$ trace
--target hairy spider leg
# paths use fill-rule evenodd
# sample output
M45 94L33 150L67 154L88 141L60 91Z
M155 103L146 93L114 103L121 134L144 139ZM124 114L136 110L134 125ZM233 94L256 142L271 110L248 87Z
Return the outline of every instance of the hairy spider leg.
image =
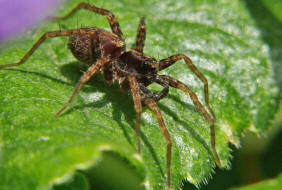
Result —
M145 94L145 98L141 98L144 99L147 97L148 97L152 98L155 102L157 102L161 99L163 98L168 94L169 90L169 84L165 81L161 79L155 79L155 83L156 82L164 87L160 92L152 92L145 87L146 86L141 83L139 84L140 88Z
M143 16L140 20L137 32L136 43L134 47L134 51L135 50L139 52L143 53L144 43L145 45L146 33L146 29L145 20Z
M168 82L171 87L179 89L186 93L188 93L193 102L196 107L205 118L207 120L211 127L210 129L211 137L211 143L213 152L218 166L221 166L221 163L218 155L216 149L214 123L213 119L211 117L204 107L200 102L196 94L187 86L181 82L167 75L159 75L158 77Z
M142 107L142 102L145 98L144 97L140 97L140 92L142 91L145 95L145 97L149 97L153 99L153 100L157 102L165 96L167 95L169 89L169 85L166 85L161 92L155 93L154 93L150 91L141 83L138 84L138 81L135 79L137 78L132 76L128 78L131 90L133 97L135 108L137 116L136 127L136 132L137 138L138 150L139 154L141 152L140 137L140 126ZM162 85L164 85L163 82Z
M128 78L132 94L135 108L136 112L136 132L137 140L138 150L139 154L141 152L140 137L140 124L142 108L140 93L140 89L136 77L132 76L129 76Z
M80 80L77 84L73 93L66 105L57 112L56 117L58 116L70 105L74 98L77 94L83 85L83 84L87 82L91 77L92 76L104 65L109 62L109 59L105 58L99 59L96 63L91 65L88 69L83 75Z
M73 14L80 9L85 9L96 13L102 15L106 15L111 28L113 33L117 35L121 41L125 42L123 34L120 28L119 22L118 22L113 13L112 13L108 10L101 8L99 8L95 6L85 3L80 3L67 14L65 16L59 17L51 17L51 19L59 20L63 20L68 18L69 17Z
M144 103L152 110L156 117L158 121L159 125L167 143L167 178L168 190L170 186L170 172L171 158L171 154L172 144L169 133L164 122L160 111L156 103L153 99L149 98L148 98L144 100Z
M32 47L21 59L19 62L10 64L0 65L0 69L8 67L18 66L24 63L33 53L45 40L47 38L59 37L63 36L67 36L85 34L91 34L95 35L95 31L90 31L89 29L85 28L81 28L79 29L67 30L53 31L49 31L42 35L39 39Z
M167 58L163 59L159 61L159 70L162 70L170 66L176 62L182 59L183 59L188 66L191 70L194 74L195 73L198 78L204 83L205 101L208 108L208 109L212 115L215 120L216 120L216 117L211 107L210 108L209 100L208 83L207 79L206 78L197 68L192 62L190 58L182 54L175 54L177 55L173 55Z

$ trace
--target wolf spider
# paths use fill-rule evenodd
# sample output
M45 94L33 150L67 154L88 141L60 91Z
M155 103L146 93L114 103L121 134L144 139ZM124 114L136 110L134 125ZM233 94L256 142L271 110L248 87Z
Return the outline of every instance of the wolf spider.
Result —
M131 90L132 95L136 112L136 131L138 148L138 152L141 153L140 138L140 120L142 110L142 106L146 105L152 110L156 117L167 144L167 185L170 186L170 176L171 154L172 144L170 135L163 120L162 115L156 103L167 95L169 91L169 87L177 88L190 95L190 97L198 110L204 117L210 125L211 141L212 148L217 165L221 165L216 149L215 142L214 120L216 119L215 115L209 103L208 90L208 83L206 78L196 67L192 62L190 58L182 54L176 54L158 61L155 58L144 55L143 51L146 34L146 30L144 18L141 18L138 29L137 39L134 49L126 50L125 41L118 22L113 13L105 9L96 7L86 3L80 3L66 15L62 17L53 17L53 19L60 20L64 20L80 9L85 9L106 16L111 28L112 33L97 27L90 27L68 30L49 31L42 35L40 38L24 56L19 62L11 64L0 65L0 69L8 67L19 66L25 62L46 38L69 36L69 40L68 47L74 56L80 61L89 65L88 71L83 74L67 104L57 112L56 116L59 116L71 103L81 88L83 84L87 82L97 71L101 71L106 81L112 83L118 80L121 87L124 91ZM170 66L176 62L183 59L188 66L204 84L205 102L210 113L205 109L194 92L187 86L181 82L167 75L158 75L158 72ZM155 81L164 88L159 92L152 92L146 87Z

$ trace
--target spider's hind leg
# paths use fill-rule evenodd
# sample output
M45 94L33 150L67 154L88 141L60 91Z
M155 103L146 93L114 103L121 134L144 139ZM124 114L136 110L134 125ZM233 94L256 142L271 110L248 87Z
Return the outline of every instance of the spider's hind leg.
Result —
M144 43L145 45L146 33L146 29L145 20L143 16L140 20L137 32L136 42L134 46L134 49L139 52L143 53Z

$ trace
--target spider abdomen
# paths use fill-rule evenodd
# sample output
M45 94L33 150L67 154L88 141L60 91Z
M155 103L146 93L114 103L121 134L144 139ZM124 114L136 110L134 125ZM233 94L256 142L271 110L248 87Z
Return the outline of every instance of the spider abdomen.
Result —
M117 57L124 51L125 47L124 43L114 34L102 29L94 27L84 28L90 32L87 34L76 35L70 36L68 46L74 56L80 61L90 65L95 63L96 61L102 57L106 57L113 58Z
M93 52L93 48L92 46L94 45L92 40L90 34L83 34L85 35L80 35L70 36L68 46L75 58L82 62L89 64L93 63L98 58L101 56L100 52Z

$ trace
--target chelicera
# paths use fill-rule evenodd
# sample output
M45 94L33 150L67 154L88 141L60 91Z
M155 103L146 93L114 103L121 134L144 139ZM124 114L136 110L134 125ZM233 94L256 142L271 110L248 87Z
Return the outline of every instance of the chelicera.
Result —
M141 18L138 29L137 39L134 49L126 50L125 41L118 22L113 13L105 9L96 7L85 3L80 3L66 15L62 17L56 17L53 19L64 20L81 8L106 16L111 28L112 33L97 27L90 27L68 30L49 31L42 35L40 38L18 63L1 65L1 69L9 67L18 66L25 62L46 38L51 38L65 36L69 36L69 42L68 47L76 58L80 61L86 63L90 68L85 72L76 86L74 91L66 105L57 112L56 116L59 116L71 103L81 88L83 84L87 82L97 71L101 72L107 82L112 83L118 80L122 89L126 91L131 91L136 112L136 131L138 152L141 153L140 138L140 123L142 107L147 106L153 111L158 121L159 125L167 143L167 185L170 186L170 170L171 162L172 142L161 113L156 103L167 95L170 87L176 88L184 92L189 94L196 108L204 117L210 125L211 132L211 142L212 148L217 165L221 165L216 149L215 140L214 121L216 117L209 103L208 82L206 78L197 68L188 57L182 54L176 54L158 61L152 57L146 56L143 52L146 34L146 30L144 18ZM205 101L208 111L205 108L200 102L197 96L189 87L178 80L166 75L159 75L158 72L172 65L179 60L184 60L187 65L204 84ZM157 83L164 88L158 92L152 92L147 87L152 83Z

